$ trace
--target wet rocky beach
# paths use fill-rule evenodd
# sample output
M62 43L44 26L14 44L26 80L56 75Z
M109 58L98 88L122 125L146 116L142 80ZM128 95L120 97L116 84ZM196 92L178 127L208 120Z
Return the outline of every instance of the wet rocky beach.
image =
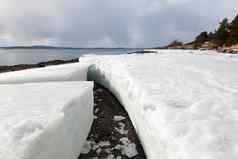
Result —
M130 159L128 158L137 159L144 159L146 158L142 147L139 138L138 138L131 121L127 113L123 107L113 95L105 88L99 84L95 83L94 90L94 119L92 127L86 142L84 146L83 151L78 159Z

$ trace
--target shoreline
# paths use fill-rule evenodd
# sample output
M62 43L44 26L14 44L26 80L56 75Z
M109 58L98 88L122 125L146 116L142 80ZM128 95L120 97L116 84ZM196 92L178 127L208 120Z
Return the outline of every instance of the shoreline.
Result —
M13 71L18 71L27 69L38 68L50 66L55 65L67 64L71 63L75 63L79 62L79 58L73 58L75 59L65 60L53 60L44 62L40 62L36 64L26 64L10 65L5 65L1 66L0 64L0 73L8 72Z

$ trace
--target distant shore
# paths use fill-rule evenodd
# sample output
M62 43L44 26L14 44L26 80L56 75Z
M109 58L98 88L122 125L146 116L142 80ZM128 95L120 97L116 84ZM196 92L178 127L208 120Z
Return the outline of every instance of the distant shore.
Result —
M198 49L193 49L190 47L192 46L187 44L183 44L181 45L176 45L158 48L152 49L147 49L136 51L131 52L127 52L127 54L141 54L152 53L156 53L158 52L154 50L167 49L175 50L179 49L186 50L214 50L220 53L238 54L238 45L236 45L232 47L221 47L216 49L204 46ZM35 68L45 67L47 66L64 64L73 63L79 62L79 58L72 58L74 59L66 60L53 60L44 62L40 62L35 64L26 64L8 65L0 65L0 73L13 71L17 71L26 69Z

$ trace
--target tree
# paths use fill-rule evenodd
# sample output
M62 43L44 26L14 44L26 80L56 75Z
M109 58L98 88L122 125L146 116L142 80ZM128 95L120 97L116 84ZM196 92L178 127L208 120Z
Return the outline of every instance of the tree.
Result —
M167 47L171 47L182 46L183 44L184 43L179 40L175 40L170 43L169 44Z
M229 39L228 40L230 44L237 44L238 42L238 14L233 20L230 25L229 27L230 33L229 31L230 36L229 34Z
M229 23L227 18L224 18L220 24L219 28L218 29L215 33L216 37L216 40L215 40L218 45L221 46L225 44L227 44L228 40L227 42L229 35Z
M205 30L204 32L202 32L196 37L195 42L199 43L203 43L207 41L208 39L208 34Z
M213 32L209 32L208 37L208 41L214 41L215 39L215 34Z
M208 34L205 30L204 32L201 32L195 39L194 43L194 47L195 49L199 47L201 47L201 46L204 42L208 41Z

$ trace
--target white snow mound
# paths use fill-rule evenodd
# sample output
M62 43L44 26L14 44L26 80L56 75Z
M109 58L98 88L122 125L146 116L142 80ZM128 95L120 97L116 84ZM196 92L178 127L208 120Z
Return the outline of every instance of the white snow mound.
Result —
M0 84L20 83L39 82L60 81L86 81L87 68L83 66L78 63L74 63L72 64L67 64L55 66L51 66L42 68L37 68L11 72L3 73L0 74Z
M70 159L77 159L88 134L93 118L93 83L89 82L65 82L55 83L39 83L0 85L0 156L1 159Z
M220 54L210 51L206 52L194 51L185 51L159 50L157 54L105 56L91 56L85 57L80 61L89 65L89 71L88 75L89 79L100 83L111 90L125 107L141 140L147 155L148 159L222 159L226 158L233 159L238 159L238 58L235 56Z
M127 111L140 138L148 158L153 159L238 159L238 55L221 54L211 51L157 50L156 54L133 54L129 55L87 56L81 58L80 63L67 65L0 74L0 84L55 81L73 81L86 80L88 70L88 79L93 80L107 87L120 101ZM61 83L52 84L35 84L17 85L6 85L0 86L1 93L0 106L0 158L13 159L46 159L50 158L65 159L75 159L86 137L92 120L92 86L87 87L78 83L72 84Z

